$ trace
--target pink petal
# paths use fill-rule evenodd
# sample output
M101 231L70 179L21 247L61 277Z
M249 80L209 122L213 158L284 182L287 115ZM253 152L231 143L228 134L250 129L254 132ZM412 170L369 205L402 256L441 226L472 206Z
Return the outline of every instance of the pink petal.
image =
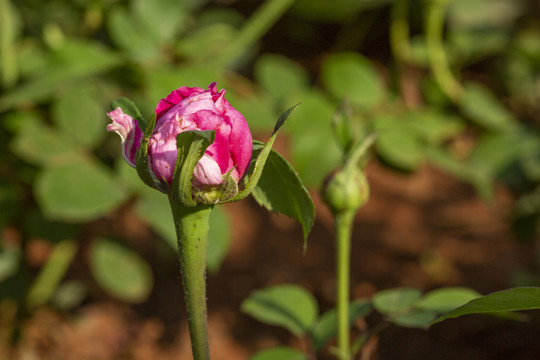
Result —
M208 148L206 152L208 154L217 162L221 170L222 174L224 174L234 167L231 158L229 148L230 146L229 139L231 131L231 127L227 123L223 121L223 118L212 111L202 110L190 115L189 116L189 120L194 122L199 130L215 130L215 140Z
M204 92L203 88L195 87L189 87L183 86L173 91L165 98L160 100L155 109L156 114L158 119L173 107L179 103L184 99L192 95Z
M200 188L202 187L219 185L219 184L223 183L222 173L220 168L216 161L211 157L207 155L203 155L203 156L196 165L194 170L194 174L193 185Z
M231 133L229 139L230 146L229 149L233 163L236 164L236 169L240 175L240 177L244 176L246 171L248 170L252 154L252 136L247 123L242 114L235 109L224 99L223 99L226 112L223 116L230 123L231 129Z
M140 145L143 133L139 128L137 122L130 116L124 113L119 106L116 109L106 114L113 122L107 126L107 130L116 132L122 138L122 149L123 155L128 164L135 168L135 160L137 151Z

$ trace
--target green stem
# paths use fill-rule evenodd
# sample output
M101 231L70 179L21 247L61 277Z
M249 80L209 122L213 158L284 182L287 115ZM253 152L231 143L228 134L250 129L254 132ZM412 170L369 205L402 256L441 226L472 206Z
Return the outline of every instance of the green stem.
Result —
M208 341L206 295L206 285L205 281L207 238L209 227L209 218L213 205L200 205L192 207L186 207L170 198L170 203L174 219L178 242L178 246L184 291L193 356L194 360L210 360Z
M391 11L390 39L392 52L397 61L402 62L407 62L410 58L410 46L409 39L410 31L408 19L409 4L409 0L400 0L398 1L394 1Z
M260 38L268 31L271 27L287 10L296 0L270 0L264 2L249 18L249 19L240 31L238 35L232 43L228 45L225 51L218 60L220 64L229 65L242 55Z
M428 5L426 22L427 44L427 51L431 69L437 82L442 89L453 101L457 101L461 92L461 85L455 78L450 68L443 43L443 37L444 21L446 12L449 2L448 0L431 0Z
M350 351L349 306L350 258L350 250L351 234L355 211L346 211L335 214L335 226L337 245L337 301L338 327L337 338L339 353L342 360L350 360L351 356Z

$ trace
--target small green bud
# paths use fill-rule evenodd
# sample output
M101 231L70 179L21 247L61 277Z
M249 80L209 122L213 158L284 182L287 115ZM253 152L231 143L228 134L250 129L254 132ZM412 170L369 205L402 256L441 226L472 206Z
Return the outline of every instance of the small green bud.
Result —
M347 170L340 169L332 173L324 183L322 191L322 197L327 205L334 214L349 211L356 211L366 203L369 197L369 185L362 171L357 168L351 168Z

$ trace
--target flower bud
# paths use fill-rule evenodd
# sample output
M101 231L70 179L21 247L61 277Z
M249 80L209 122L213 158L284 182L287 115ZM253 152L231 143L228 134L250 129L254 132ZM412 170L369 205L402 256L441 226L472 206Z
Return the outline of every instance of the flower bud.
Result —
M192 185L194 197L202 202L216 202L223 199L233 189L237 189L237 185L249 168L252 151L252 137L245 118L229 104L225 97L225 90L217 91L216 84L212 83L206 91L197 87L180 87L158 102L155 110L156 116L156 124L148 143L148 162L151 175L168 189L172 183L178 153L176 139L179 133L192 130L215 130L215 139L195 166ZM107 114L113 122L106 128L110 131L115 131L122 137L124 158L130 165L135 167L135 155L141 143L142 133L134 119L118 108ZM230 181L235 182L232 187Z
M366 203L369 197L369 185L363 173L360 169L354 167L346 170L342 169L335 171L328 177L323 186L322 192L322 196L326 204L334 214L350 211L356 211Z

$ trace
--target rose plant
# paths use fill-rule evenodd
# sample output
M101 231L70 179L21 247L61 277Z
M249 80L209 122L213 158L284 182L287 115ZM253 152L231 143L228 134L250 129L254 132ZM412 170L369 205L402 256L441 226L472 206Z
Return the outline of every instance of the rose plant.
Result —
M307 191L290 165L281 156L270 150L277 134L296 106L290 108L278 119L272 135L265 144L254 142L245 118L225 98L225 90L217 91L216 83L211 83L207 90L197 87L180 87L159 101L151 118L146 122L134 103L124 98L115 100L112 104L113 110L107 114L113 122L106 129L118 133L122 140L122 150L125 160L136 169L139 176L146 184L168 195L176 229L190 334L194 359L209 359L209 353L206 316L206 300L205 279L207 238L210 213L215 204L240 200L252 193L257 201L268 209L280 212L295 218L301 223L306 237L313 222L314 208Z
M225 98L225 90L217 91L216 83L212 83L206 91L198 87L179 87L158 103L155 109L156 117L156 125L148 144L148 161L151 176L161 184L164 189L170 188L173 180L173 174L177 158L176 136L183 132L193 130L215 130L215 138L213 143L209 145L204 154L196 164L193 175L193 189L196 197L212 202L216 202L216 194L230 182L238 183L246 172L250 163L252 150L252 137L247 122L240 112L233 108ZM143 134L133 118L122 111L121 107L117 107L107 115L113 120L106 130L116 132L122 137L124 159L135 168L136 156Z

